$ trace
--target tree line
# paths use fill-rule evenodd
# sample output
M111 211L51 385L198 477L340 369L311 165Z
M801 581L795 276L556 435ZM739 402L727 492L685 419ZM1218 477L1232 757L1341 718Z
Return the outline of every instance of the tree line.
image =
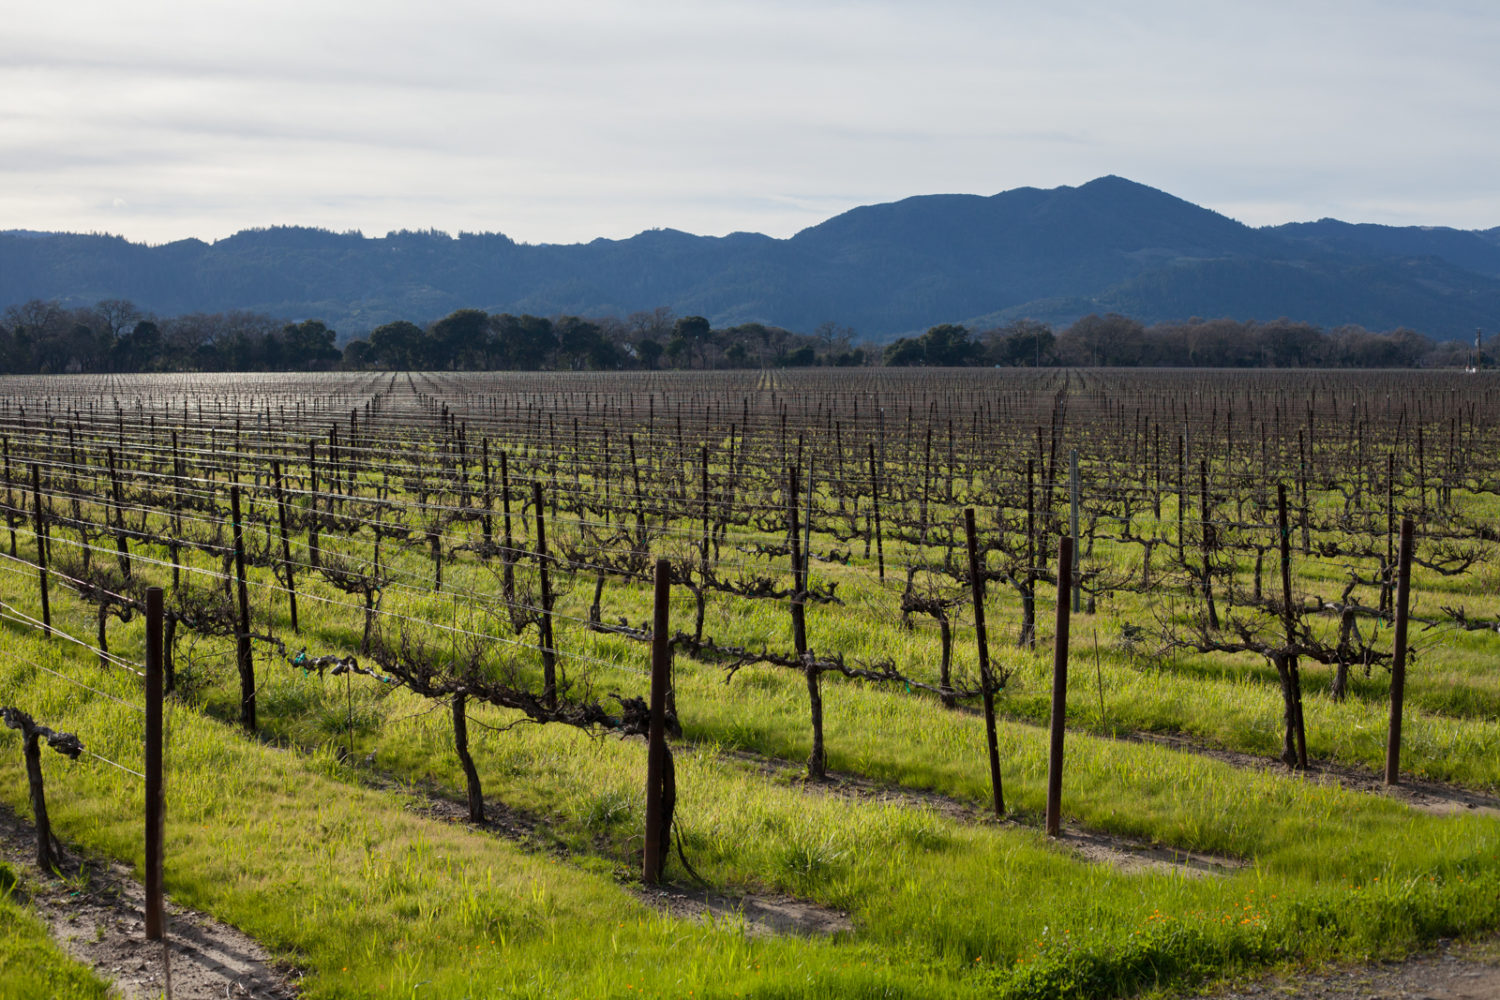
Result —
M1127 317L1112 313L1085 316L1058 332L1044 323L1023 319L975 333L963 326L947 324L932 327L920 336L901 338L884 348L880 362L892 366L1159 367L1210 367L1281 368L1304 367L1370 368L1461 367L1472 362L1472 346L1460 341L1436 341L1407 327L1380 334L1352 324L1326 330L1315 325L1283 319L1270 322L1193 319L1147 326Z
M977 331L947 323L885 346L856 345L854 330L828 322L809 335L755 322L716 329L704 316L677 316L664 307L620 318L544 317L461 309L423 326L403 320L386 323L339 347L336 332L315 318L292 322L259 313L239 311L156 317L121 299L105 299L92 306L66 307L55 301L32 300L0 312L0 372L21 374L78 372L396 370L627 370L858 366L1350 367L1355 368L1460 367L1473 360L1469 344L1437 341L1407 328L1379 334L1351 324L1329 330L1285 319L1268 322L1198 319L1147 326L1120 314L1088 315L1061 329L1028 318Z
M156 317L121 299L107 299L86 307L66 307L55 301L34 300L7 308L0 316L0 373L359 370L364 369L489 370L599 370L859 366L875 362L875 352L852 344L853 330L829 323L809 335L755 322L715 330L703 316L676 316L666 307L621 318L544 317L461 309L424 326L403 320L387 323L338 347L336 332L317 319L290 322L260 313L239 311Z

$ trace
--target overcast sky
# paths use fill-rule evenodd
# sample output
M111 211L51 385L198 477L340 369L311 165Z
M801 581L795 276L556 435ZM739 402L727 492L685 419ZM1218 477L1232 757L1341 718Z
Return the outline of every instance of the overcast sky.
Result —
M1280 0L1227 4L1199 0L952 2L703 2L278 0L4 3L0 47L0 228L112 232L147 242L222 237L244 227L299 223L380 235L397 228L498 231L525 242L573 242L666 226L709 235L747 229L782 237L853 206L942 191L990 194L1020 186L1052 187L1117 173L1257 225L1332 216L1353 221L1488 228L1500 224L1500 6L1492 1Z

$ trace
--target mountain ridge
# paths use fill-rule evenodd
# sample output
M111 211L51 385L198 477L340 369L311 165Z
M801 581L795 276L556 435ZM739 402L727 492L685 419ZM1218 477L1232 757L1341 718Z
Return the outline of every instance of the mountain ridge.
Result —
M381 237L295 226L249 228L210 243L191 238L151 247L114 236L0 230L0 309L39 297L73 305L120 297L159 314L251 310L292 319L316 317L354 335L396 318L428 322L466 306L496 312L624 316L665 305L678 314L702 314L719 326L753 321L805 331L831 321L874 339L887 339L944 322L987 323L1025 317L1062 325L1090 312L1121 311L1149 324L1201 316L1267 320L1285 317L1326 326L1410 327L1438 338L1466 337L1500 313L1500 230L1376 226L1328 219L1256 228L1127 178L1109 175L1075 187L1017 188L991 195L931 194L849 209L782 239L748 232L706 237L667 228L576 244L522 244L503 234L396 230Z

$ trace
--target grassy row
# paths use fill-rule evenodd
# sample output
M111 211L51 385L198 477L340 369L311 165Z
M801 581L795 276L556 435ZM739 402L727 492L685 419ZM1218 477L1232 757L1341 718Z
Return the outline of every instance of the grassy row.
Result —
M1277 835L1293 840L1249 871L1225 880L1125 874L1077 860L1031 831L955 822L929 811L876 802L852 803L768 781L736 761L706 752L684 757L680 776L689 849L709 881L728 886L770 884L853 910L858 931L852 941L747 941L735 927L707 927L659 916L636 903L601 869L639 823L640 746L533 727L480 737L479 754L492 792L544 812L566 838L603 847L604 863L563 864L519 851L501 840L415 815L395 796L360 789L327 753L300 755L249 742L221 725L179 708L174 714L169 887L175 897L234 921L307 970L310 996L465 996L478 984L499 995L803 995L1011 996L1096 995L1292 955L1390 951L1429 937L1477 929L1495 918L1493 862L1500 845L1494 823L1414 817L1393 804L1259 776L1263 797L1282 784ZM113 768L48 761L55 813L63 832L95 849L138 862L138 786ZM42 713L70 713L81 731L109 734L94 749L119 760L132 750L130 710L102 699L83 699L47 674L10 671L4 696L24 685ZM425 716L392 725L391 746L376 746L398 771L426 770L456 790L458 780L437 722ZM16 753L4 760L3 792L14 805L25 795ZM1356 822L1335 835L1329 813L1343 810ZM130 685L90 679L125 696Z
M826 969L832 960L818 951L857 954L873 970L865 975L913 996L929 991L930 976L896 967L868 948L837 949L794 941L751 941L732 923L707 925L661 917L603 875L526 853L505 841L415 814L401 797L363 790L335 777L340 770L330 753L306 757L249 740L217 722L180 707L172 713L167 889L178 902L205 909L242 928L306 973L304 988L309 997L509 995L530 996L729 995L763 988L812 996L804 971ZM54 823L61 835L93 851L141 864L139 782L99 762L68 763L59 758L45 763ZM134 711L13 661L6 664L0 698L25 697L39 718L68 719L97 754L137 766L139 721ZM25 786L19 751L0 756L0 799L24 809ZM9 635L18 650L41 665L87 673L89 667L25 636ZM87 680L105 693L138 698L129 681L104 674Z
M350 691L357 731L347 734L344 691L262 659L261 716L266 736L323 750L309 754L272 750L182 706L174 712L171 891L238 924L308 971L311 996L600 995L1102 996L1289 957L1383 953L1495 924L1500 826L1483 817L1428 818L1389 801L1084 734L1070 737L1066 811L1092 828L1247 859L1250 868L1225 880L1122 873L1080 860L1024 827L975 824L902 803L836 799L769 778L723 750L746 749L795 761L808 753L805 688L797 673L749 667L726 686L717 668L678 661L678 702L695 752L679 756L680 816L690 857L712 884L732 890L778 889L851 911L857 928L852 940L749 941L736 929L673 920L641 907L618 883L638 848L644 761L638 744L537 727L473 731L474 749L491 796L540 815L573 853L566 863L528 854L490 836L414 815L400 796L368 790L332 758L331 746L350 740L404 780L432 779L456 795L460 786L446 715L406 694L359 682ZM1260 752L1278 741L1279 697L1257 665L1188 658L1167 668L1145 667L1109 637L1129 611L1124 597L1101 615L1098 674L1085 641L1075 643L1075 693L1069 722L1085 729L1177 729ZM981 804L988 795L979 721L905 692L830 682L826 705L831 766ZM48 761L59 827L95 850L138 862L138 785L104 765ZM844 577L845 607L812 610L814 644L860 656L894 655L906 665L932 662L932 630L904 631L864 566L821 568ZM95 751L129 763L140 723L129 711L16 661L0 667L0 694L81 733ZM1042 733L1032 724L1046 703L1045 655L1004 654L1016 673L1005 695L1001 745L1010 802L1025 819L1039 812L1045 769ZM1492 725L1418 711L1407 758L1426 772L1482 785L1495 783ZM1383 738L1383 711L1373 691L1336 706L1313 691L1307 707L1313 752L1368 763ZM643 647L569 628L561 644L618 665L587 667L595 694L643 692ZM714 600L708 631L731 642L790 644L784 607ZM87 654L12 633L17 652L116 694L138 699L129 677L100 674ZM359 625L347 610L304 602L306 640L314 654L356 645ZM202 703L220 717L231 715L235 695L223 642L197 647ZM389 592L386 607L429 620L471 624L450 596ZM610 585L605 610L638 622L648 613L643 590ZM0 755L0 796L25 801L17 753ZM492 585L482 569L450 565L448 586L480 591ZM92 634L87 612L60 596L57 614L76 635ZM139 624L112 627L112 645L138 656ZM30 581L7 581L7 599L28 607ZM588 601L582 584L559 607L576 615ZM419 577L427 564L418 553L391 554ZM279 597L256 602L285 629ZM1483 671L1455 652L1455 671L1480 678ZM514 721L481 708L475 720L494 726ZM690 621L690 604L679 595L673 619Z

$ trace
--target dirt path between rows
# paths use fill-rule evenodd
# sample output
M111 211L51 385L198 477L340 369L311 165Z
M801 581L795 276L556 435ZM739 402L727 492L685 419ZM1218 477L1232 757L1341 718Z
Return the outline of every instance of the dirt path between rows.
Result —
M35 866L36 832L30 819L0 805L0 856L18 875L17 899L28 904L63 950L113 984L125 1000L156 1000L165 993L167 961L162 943L145 941L143 888L123 864L81 858L78 851L68 848L60 877ZM274 965L263 948L245 934L204 914L174 905L168 900L166 934L169 952L171 991L174 1000L294 1000L299 996L296 971Z
M679 919L707 919L717 922L742 920L746 936L759 937L776 934L816 937L853 932L854 926L849 914L815 903L782 894L767 893L747 894L719 893L702 887L671 884L631 887L638 898Z
M1194 994L1194 1000L1283 1000L1293 997L1309 1000L1494 1000L1500 996L1500 941L1492 940L1474 943L1440 942L1436 950L1396 962L1337 966L1322 970L1275 975L1258 981Z
M1041 818L1011 811L1002 821L974 804L929 790L897 786L852 773L828 771L825 781L809 781L802 765L746 751L719 751L722 755L762 771L767 776L793 783L811 794L833 794L866 801L893 802L912 808L927 808L960 823L1037 827ZM1067 824L1056 841L1093 863L1109 865L1123 871L1163 871L1192 876L1226 874L1247 866L1241 859L1173 848Z
M1500 817L1500 799L1485 793L1439 782L1405 778L1396 786L1385 786L1383 775L1355 766L1324 760L1310 760L1308 771L1302 772L1306 780L1337 785L1351 791L1381 795L1397 800L1419 811L1439 815L1470 813ZM1289 770L1281 761L1268 757L1206 745L1188 735L1136 732L1116 737L1122 741L1153 744L1222 761L1238 768L1295 776L1299 773Z
M748 934L778 933L816 936L853 930L848 915L808 901L774 893L726 893L680 882L649 887L622 880L622 884L650 904L681 918L744 919ZM901 787L852 773L830 771L825 782L806 781L801 764L752 752L718 750L719 754L813 794L834 794L867 801L896 802L911 808L926 808L964 824L995 824L989 812L974 804L929 790ZM1150 843L1068 824L1056 842L1088 861L1126 872L1157 871L1198 877L1228 874L1247 866L1242 859ZM1429 781L1408 780L1390 789L1379 776L1356 767L1315 760L1304 777L1364 793L1387 795L1423 812L1453 814L1468 811L1500 816L1500 799L1462 788ZM563 860L570 854L568 846L548 832L546 819L487 798L484 830ZM467 805L445 790L428 783L409 785L369 764L356 770L361 780L373 786L414 795L421 801L420 812L453 822L468 822ZM1149 743L1216 759L1243 769L1289 773L1277 759L1208 746L1180 734L1129 733L1115 738L1125 742ZM1040 825L1040 817L1011 813L1001 823L1034 828ZM678 744L677 753L696 753L695 744Z
M1500 817L1500 796L1441 782L1404 777L1395 787L1385 785L1382 774L1362 767L1326 760L1310 759L1308 771L1301 773L1306 779L1334 784L1352 791L1384 795L1402 802L1416 810L1437 815L1448 815L1469 812ZM1238 768L1293 776L1298 775L1277 758L1228 749L1203 742L1197 737L1180 732L1162 733L1133 730L1110 734L1084 728L1068 727L1067 733L1102 740L1152 744L1221 761ZM1048 729L1027 719L1007 716L1007 724L1029 728L1045 736ZM961 706L956 710L979 716L979 710L972 706Z
M1320 970L1279 974L1257 981L1193 994L1197 1000L1500 1000L1500 938L1476 943L1439 942L1437 950L1400 961L1338 966ZM813 793L832 794L925 807L962 822L995 823L988 812L970 803L933 792L888 785L860 775L830 771L827 782L807 782L800 764L743 751L718 752ZM1381 776L1353 767L1320 760L1307 771L1307 780L1326 781L1363 793L1387 795L1425 813L1450 814L1471 811L1500 816L1500 800L1475 791L1429 781L1408 780L1393 788L1385 786ZM1127 840L1082 829L1065 827L1061 841L1090 860L1128 870L1174 870L1187 874L1226 873L1244 865L1238 859L1207 856ZM1204 746L1180 735L1132 734L1121 739L1166 746L1179 751L1213 757L1242 768L1286 772L1283 763L1266 757Z

